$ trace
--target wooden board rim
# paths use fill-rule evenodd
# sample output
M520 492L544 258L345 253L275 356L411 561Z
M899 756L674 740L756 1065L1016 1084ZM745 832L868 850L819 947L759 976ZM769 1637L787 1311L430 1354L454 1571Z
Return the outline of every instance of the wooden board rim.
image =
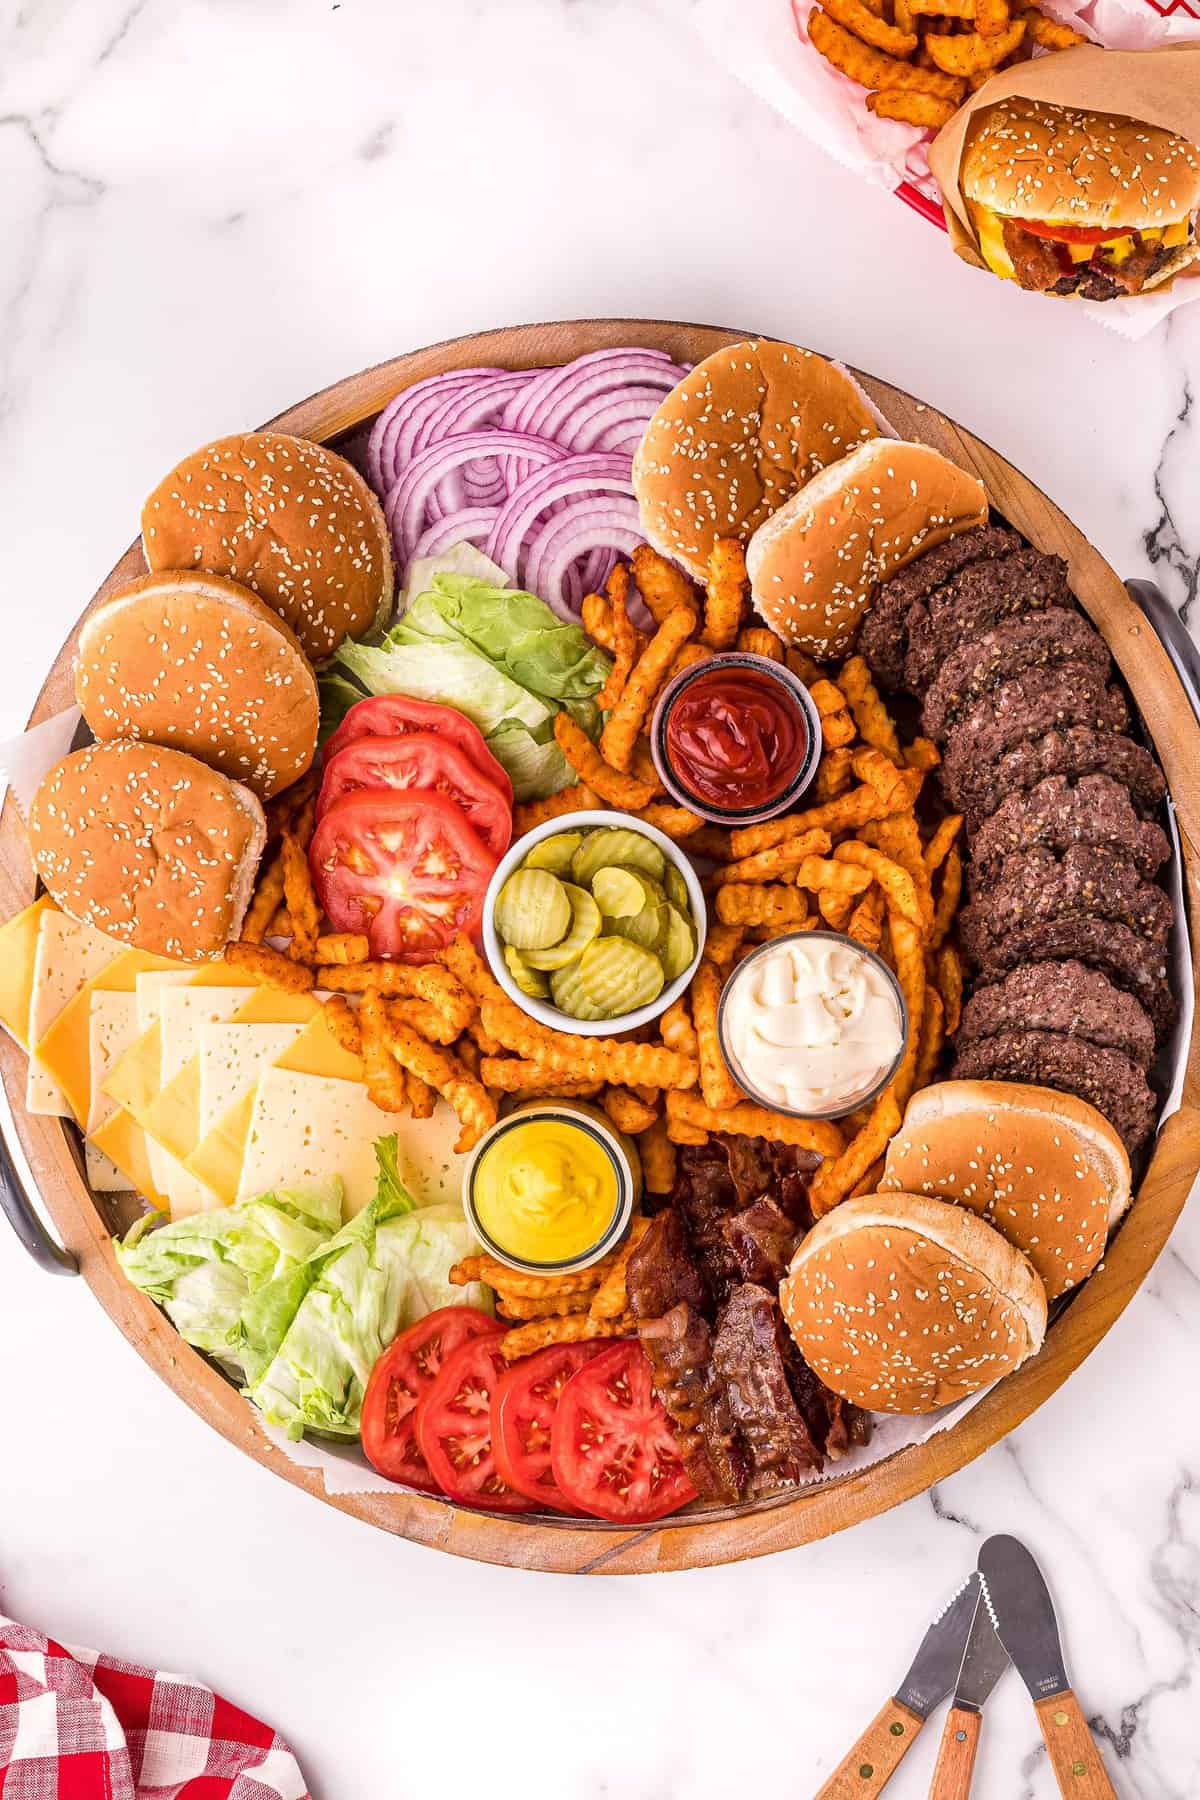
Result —
M990 1393L957 1425L870 1468L754 1509L672 1521L632 1532L613 1527L495 1518L419 1495L326 1495L320 1473L294 1465L265 1434L251 1409L215 1369L180 1340L161 1312L121 1277L106 1230L82 1176L70 1134L58 1120L30 1117L21 1107L25 1058L7 1038L0 1047L0 1069L23 1150L51 1215L98 1300L141 1355L200 1416L259 1462L338 1509L414 1541L477 1560L558 1573L644 1573L740 1560L811 1542L889 1509L951 1474L1002 1437L1052 1394L1104 1335L1145 1278L1183 1205L1200 1162L1200 1034L1192 1035L1182 1108L1164 1126L1133 1209L1102 1265L1052 1330L1040 1355ZM946 416L877 378L855 371L874 401L906 435L930 442L982 477L999 508L1038 545L1068 556L1075 591L1110 645L1162 757L1177 810L1189 876L1200 831L1200 733L1170 662L1116 575L1051 501L995 451ZM269 422L270 427L326 440L355 429L401 387L443 369L489 362L516 367L556 363L587 351L636 342L691 362L749 333L663 320L597 319L510 327L448 339L375 366L322 389ZM0 820L0 874L6 917L32 896L32 877L23 827L10 797ZM84 611L47 676L29 722L34 725L71 702L71 659ZM89 607L143 566L136 542L97 590ZM1200 922L1190 880L1186 884L1193 932Z

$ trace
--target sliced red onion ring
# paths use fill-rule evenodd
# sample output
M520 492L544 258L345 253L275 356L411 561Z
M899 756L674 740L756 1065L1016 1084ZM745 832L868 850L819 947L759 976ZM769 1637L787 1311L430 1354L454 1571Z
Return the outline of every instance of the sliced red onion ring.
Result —
M651 369L611 366L575 373L544 394L540 404L530 412L528 424L521 428L534 431L538 435L558 440L569 437L575 417L598 398L606 394L623 393L637 386L649 386L654 397L646 406L643 423L648 422L663 397L675 383L674 375L655 381Z
M485 543L494 522L496 509L486 507L466 508L430 526L424 531L414 547L412 560L437 554L465 541L480 547Z
M413 453L429 443L497 422L506 405L535 379L535 371L504 371L488 377L479 378L466 387L458 386L451 388L433 409L423 417L413 442Z
M446 372L426 379L400 392L381 412L372 429L367 450L368 479L381 495L393 485L400 471L397 461L397 452L406 462L411 451L401 447L402 435L416 429L421 421L436 411L451 390L474 388L480 380L505 372L486 367Z
M553 435L574 452L598 448L597 439L607 431L622 427L638 441L662 400L662 390L643 386L615 392L605 390L586 400L573 413L569 422L560 432L544 434Z
M551 367L507 406L502 422L508 428L541 431L539 422L565 390L577 393L582 383L590 383L589 392L598 384L614 388L637 383L660 386L665 393L684 375L663 353L636 349L614 348L579 357L569 364Z
M485 553L515 580L521 575L521 551L536 520L554 504L571 496L604 490L631 496L633 490L628 458L591 452L567 457L530 475L510 496L499 517Z
M426 519L426 508L430 495L446 475L480 455L495 455L503 461L517 455L538 465L561 460L565 454L558 446L525 434L495 430L467 433L426 447L414 457L387 496L385 514L399 561L406 563Z
M643 539L635 500L624 497L598 499L582 495L541 528L529 546L525 567L525 580L529 590L540 595L561 616L569 616L561 600L567 574L573 564L601 544L628 556Z

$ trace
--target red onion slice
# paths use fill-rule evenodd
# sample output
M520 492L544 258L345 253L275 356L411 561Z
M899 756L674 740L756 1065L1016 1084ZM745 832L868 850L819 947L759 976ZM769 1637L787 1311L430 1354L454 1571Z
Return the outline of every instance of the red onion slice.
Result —
M368 479L381 495L393 486L410 455L409 438L422 420L437 410L450 390L474 387L481 379L506 372L487 367L446 372L429 378L401 391L380 413L371 432L366 455Z
M568 415L573 405L590 393L641 384L657 387L665 394L684 374L663 353L625 349L611 349L581 357L570 363L549 369L506 407L502 422L507 428L533 431L546 436L554 435L553 418Z
M591 453L566 457L547 468L534 471L510 496L500 513L485 553L515 580L520 578L523 547L534 524L551 506L574 495L602 490L631 495L633 490L628 457Z
M494 522L496 509L487 507L461 509L425 529L414 548L412 560L440 553L461 542L469 542L481 547L485 543Z
M525 583L529 590L540 595L562 618L575 616L562 598L567 576L573 564L601 545L628 556L643 540L636 503L632 498L620 497L597 499L593 496L580 496L540 529L529 546L525 562Z
M557 446L530 435L495 430L468 433L427 446L414 457L386 498L385 513L399 562L406 563L426 520L426 509L431 494L445 476L480 455L495 455L503 462L515 456L539 465L562 459L565 453Z

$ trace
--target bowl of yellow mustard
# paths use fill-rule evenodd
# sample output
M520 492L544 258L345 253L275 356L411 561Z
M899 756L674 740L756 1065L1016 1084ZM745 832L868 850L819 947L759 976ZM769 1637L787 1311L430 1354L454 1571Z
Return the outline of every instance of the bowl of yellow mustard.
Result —
M535 1101L515 1109L488 1132L477 1147L465 1172L463 1198L467 1219L488 1252L514 1269L541 1274L557 1274L590 1266L614 1248L626 1232L642 1186L640 1159L632 1141L614 1128L603 1113L582 1101Z

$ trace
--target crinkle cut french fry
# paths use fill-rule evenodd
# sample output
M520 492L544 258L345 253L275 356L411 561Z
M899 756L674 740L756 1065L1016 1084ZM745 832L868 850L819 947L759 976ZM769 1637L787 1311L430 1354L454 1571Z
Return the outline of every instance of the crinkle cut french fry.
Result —
M932 93L954 101L962 99L965 84L945 74L916 67L865 44L852 33L847 31L820 8L816 8L807 19L807 33L815 49L838 69L863 86L878 90L899 87Z
M924 849L923 858L926 870L931 874L941 866L954 844L963 822L963 815L953 814L942 819Z
M624 810L637 811L648 805L653 797L654 788L627 773L627 763L631 759L636 730L629 743L626 768L608 762L569 713L564 710L555 715L554 736L566 759L586 784L612 805ZM609 723L618 716L632 681L631 676L614 711L609 716ZM602 745L606 753L608 747L602 734Z
M704 623L700 641L715 651L728 651L736 640L748 584L743 546L736 538L717 538L710 552L705 597Z
M619 1086L607 1088L602 1100L603 1109L614 1126L620 1131L633 1136L648 1129L658 1115L658 1105L645 1103L628 1089Z
M905 58L915 51L918 42L916 34L899 29L877 16L859 0L823 0L824 7L831 17L868 45L898 58Z
M346 932L317 935L312 960L318 964L339 965L348 965L366 962L370 957L369 939L363 934Z
M812 829L798 834L754 855L726 865L717 871L716 879L718 886L736 882L759 882L790 879L795 871L808 857L828 855L832 847L832 839L827 831Z
M279 852L260 868L256 890L244 917L241 935L242 942L260 945L268 933L276 911L283 901L284 891L283 858Z
M753 1136L810 1150L826 1158L839 1156L843 1143L842 1135L836 1124L830 1121L797 1119L771 1111L746 1100L726 1109L713 1109L696 1093L671 1090L666 1099L668 1122L688 1125L697 1130Z
M628 615L629 568L619 561L611 572L607 586L614 641L614 662L605 683L596 697L596 704L603 712L611 709L620 698L639 651L639 635Z
M504 1056L485 1056L480 1060L479 1077L485 1086L499 1092L539 1097L580 1098L593 1096L600 1092L600 1082L577 1082L556 1074L539 1062Z
M681 996L664 1012L659 1021L659 1028L663 1041L668 1047L692 1058L698 1057L698 1041L688 1009L686 997Z
M581 620L584 630L594 641L611 654L616 651L616 640L611 609L607 600L603 595L593 592L584 596L581 606Z
M839 1155L822 1163L813 1178L809 1197L814 1218L819 1218L847 1197L885 1150L888 1142L900 1128L902 1110L890 1086L876 1101L868 1121Z
M687 841L702 828L704 821L685 807L661 802L653 802L637 812L636 817L659 830L674 841Z
M391 1053L403 1067L439 1093L455 1110L462 1128L454 1149L463 1153L473 1148L497 1120L497 1106L483 1085L471 1075L460 1061L449 1052L429 1043L402 1021L391 1017L388 1030L388 1042Z
M722 923L737 927L790 924L795 930L804 929L812 916L805 894L794 885L745 883L734 883L720 888L716 895L717 914Z
M784 646L777 634L765 627L746 627L737 634L736 645L739 651L747 654L756 655L775 662L784 663Z
M282 834L280 846L285 900L293 927L292 953L301 961L315 961L321 921L321 909L315 895L306 851L289 826Z
M695 590L685 574L648 544L636 546L631 558L634 581L656 625L660 625L676 607L685 606L695 609L697 602Z
M706 1105L716 1111L735 1105L746 1097L721 1056L717 1023L717 1013L724 980L715 965L706 959L701 961L692 980L689 995L699 1054L699 1081Z
M938 1061L945 1043L943 1002L936 988L927 983L920 1035L920 1043L913 1079L913 1093L934 1081Z
M225 946L224 957L225 962L251 975L264 985L293 993L310 991L314 985L314 973L311 969L266 945L233 942Z
M353 1055L362 1056L362 1036L357 1014L345 996L334 994L324 1004L322 1017L339 1045Z
M631 1315L616 1319L593 1321L587 1314L574 1314L567 1317L536 1320L508 1331L497 1343L505 1362L514 1362L554 1343L587 1341L594 1338L637 1336L637 1322Z
M523 1322L545 1318L555 1318L573 1314L585 1314L589 1312L592 1295L587 1293L565 1295L561 1294L543 1299L529 1299L514 1294L499 1292L497 1300L497 1312L508 1320Z
M317 985L331 992L360 993L372 990L390 996L419 998L434 1006L455 1029L456 1037L471 1022L476 1010L474 1002L463 986L449 970L434 964L414 965L378 961L360 964L324 967L317 970Z
M942 882L934 914L929 946L936 951L942 945L952 927L961 895L963 876L963 867L961 853L956 848L950 850L943 865Z
M647 719L655 695L678 652L696 630L696 614L690 605L680 605L667 614L629 676L619 701L608 717L601 736L601 751L608 764L620 771L628 771L635 742ZM630 810L638 810L638 805L622 802ZM651 796L647 795L639 804L645 806ZM598 782L592 782L603 793L604 789ZM592 780L584 770L584 779Z
M542 1275L513 1269L486 1253L468 1256L452 1266L447 1277L451 1285L462 1286L477 1282L490 1286L497 1291L532 1299L595 1291L615 1262L617 1254L614 1250L585 1269L556 1274Z
M937 984L943 1000L945 1033L949 1037L957 1033L961 1020L963 989L963 971L961 958L953 945L943 944L937 952L936 961Z
M663 1088L692 1085L698 1075L695 1062L663 1047L613 1038L585 1038L545 1027L529 1018L504 996L499 1000L482 1000L481 1007L485 1025L504 1045L526 1059L541 1062L548 1070L576 1080L610 1082L625 1085L643 1084Z
M606 802L584 782L579 782L548 798L519 804L513 808L514 841L545 822L584 810L604 810Z
M639 1137L638 1146L642 1164L644 1184L648 1194L669 1195L674 1187L676 1172L675 1148L668 1134L668 1123L664 1115Z
M408 1102L403 1070L398 1066L391 1052L391 1033L384 1001L378 992L372 990L364 994L359 1011L359 1019L364 1077L369 1096L376 1106L390 1112L403 1112Z
M849 658L840 672L838 684L845 696L855 721L859 735L865 744L882 752L895 762L900 762L900 745L895 725L876 687L865 659L859 655Z

